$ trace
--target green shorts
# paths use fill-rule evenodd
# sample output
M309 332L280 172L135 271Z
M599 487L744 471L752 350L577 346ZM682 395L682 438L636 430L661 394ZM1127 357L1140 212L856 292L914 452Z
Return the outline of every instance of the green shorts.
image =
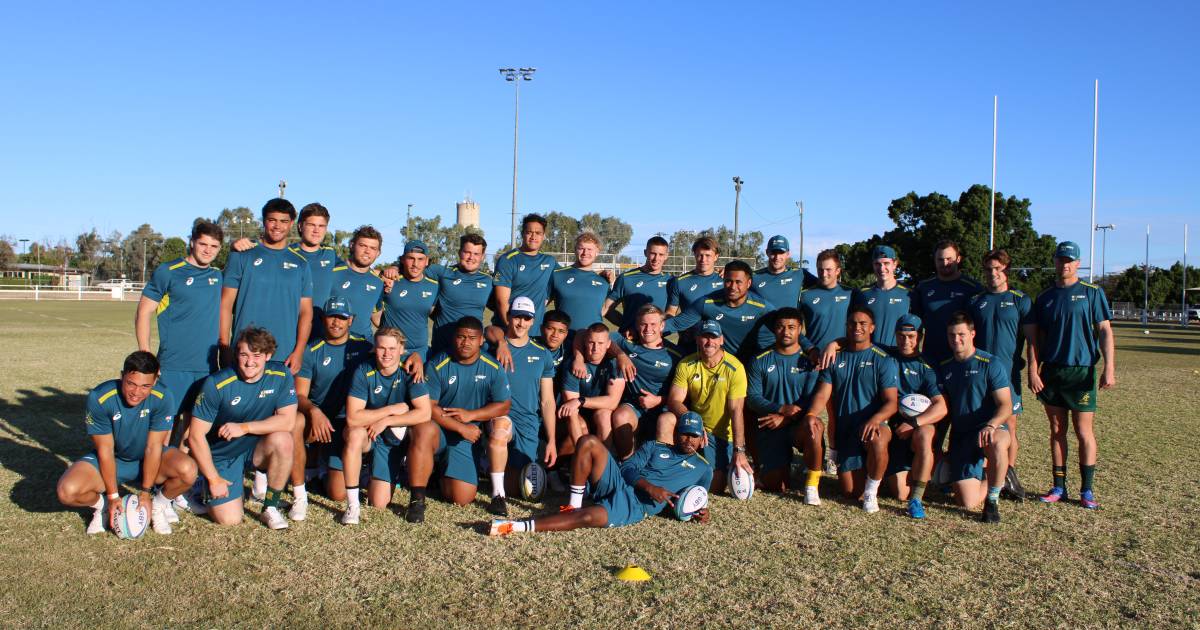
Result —
M1037 397L1044 405L1068 409L1081 412L1092 412L1096 411L1097 391L1095 366L1067 366L1046 364L1042 366L1041 377L1044 387Z

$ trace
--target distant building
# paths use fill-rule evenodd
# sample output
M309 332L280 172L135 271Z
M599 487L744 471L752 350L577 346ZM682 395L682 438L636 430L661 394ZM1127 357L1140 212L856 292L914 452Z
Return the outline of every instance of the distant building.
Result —
M456 204L457 214L457 225L461 227L469 227L480 228L480 215L479 204L468 198Z

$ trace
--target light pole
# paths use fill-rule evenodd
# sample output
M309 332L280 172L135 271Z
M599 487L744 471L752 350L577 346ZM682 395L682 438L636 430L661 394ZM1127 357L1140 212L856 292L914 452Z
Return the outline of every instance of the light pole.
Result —
M410 202L407 206L406 226L405 233L405 240L413 240L412 227L412 209L415 205Z
M738 257L740 249L739 228L739 212L740 194L744 181L738 176L734 176L732 180L735 186L734 228L733 249L733 257Z
M506 67L498 69L504 79L514 84L514 134L513 157L513 171L511 233L512 246L517 247L517 176L518 154L519 122L519 88L521 81L531 81L537 68L532 67L515 68Z
M1148 288L1150 272L1149 261L1150 239L1150 225L1147 223L1146 232L1145 254L1144 275L1144 306L1141 321L1143 325L1147 324L1149 319L1148 312Z
M285 195L285 191L287 184L286 179L281 179L278 184L279 194L279 198L283 199Z
M28 244L30 241L30 239L24 238L19 240L23 248L25 257L27 258L28 252Z
M141 280L144 285L145 281L146 262L147 246L147 239L143 238L141 241L143 252L142 261L141 276Z
M804 229L803 225L804 221L804 206L803 201L797 201L796 203L799 213L800 240L799 243L799 257L801 269L805 269L804 260ZM803 292L803 282L801 282L802 287L800 292Z
M1103 232L1102 241L1102 260L1100 278L1103 279L1106 272L1106 237L1109 230L1115 229L1115 224L1108 224L1106 225L1096 225L1095 230Z

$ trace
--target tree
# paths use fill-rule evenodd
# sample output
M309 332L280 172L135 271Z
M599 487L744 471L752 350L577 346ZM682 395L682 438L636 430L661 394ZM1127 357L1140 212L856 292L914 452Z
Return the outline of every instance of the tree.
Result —
M1183 264L1177 261L1168 269L1151 266L1149 280L1149 303L1151 308L1169 305L1178 305L1182 296L1183 282ZM1145 273L1143 266L1137 265L1128 268L1120 274L1106 278L1104 285L1110 302L1131 302L1139 307L1144 303ZM1187 275L1189 285L1200 286L1200 269L1189 265ZM1189 296L1189 302L1195 299L1200 301L1200 297L1193 294Z
M76 246L72 266L86 272L94 272L99 264L99 258L104 246L103 240L94 227L90 232L81 234L76 237Z
M670 258L669 264L674 269L686 269L692 267L691 248L697 238L704 236L713 237L719 245L721 262L734 257L734 240L732 230L724 226L696 231L684 229L675 232L668 238ZM739 233L741 256L755 267L765 266L764 237L761 231Z
M354 233L353 231L337 230L332 230L326 233L325 244L334 247L337 254L342 260L347 260L350 256L350 240Z
M411 223L412 227L412 234L411 238L407 226L401 230L406 242L414 238L421 241L426 245L427 251L431 264L438 263L449 265L457 261L458 243L461 235L469 232L483 235L483 231L474 227L462 227L457 225L441 226L441 216L436 216L431 219L414 216ZM500 252L502 248L497 248L496 253Z
M547 221L545 242L543 249L556 252L572 252L575 239L581 232L588 231L597 235L603 243L602 253L618 255L630 242L633 232L632 226L616 217L603 217L598 213L588 213L577 219L561 212L552 211L543 215Z
M170 237L165 240L161 248L159 256L162 262L170 261L182 258L188 255L187 243L182 238L176 237Z
M16 263L16 256L15 249L13 245L14 242L11 236L5 235L0 237L0 269L7 269Z
M148 279L153 270L160 262L161 250L164 240L163 235L155 230L148 224L142 224L126 237L121 243L122 254L128 263L126 268L130 270L126 276L141 282Z
M223 229L227 242L232 242L242 237L257 238L262 229L262 225L255 213L247 207L239 206L231 209L226 208L222 210L214 221Z
M123 236L119 231L113 230L106 239L99 239L99 248L96 253L94 272L96 279L110 279L127 276L128 263L125 259L121 245Z

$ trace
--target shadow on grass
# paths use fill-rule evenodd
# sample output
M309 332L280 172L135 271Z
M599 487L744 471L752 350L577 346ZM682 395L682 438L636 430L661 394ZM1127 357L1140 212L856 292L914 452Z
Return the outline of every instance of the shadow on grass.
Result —
M0 420L12 433L25 436L29 444L9 439L0 439L0 465L22 477L13 487L10 497L19 508L32 512L53 512L67 510L58 503L56 495L57 480L68 466L62 459L73 461L91 450L83 421L86 394L66 392L58 388L48 387L38 391L27 389L18 390L13 399L0 399Z
M1151 345L1135 345L1121 344L1118 349L1125 351L1144 352L1162 354L1189 355L1195 355L1200 356L1200 346L1162 345L1155 346Z

